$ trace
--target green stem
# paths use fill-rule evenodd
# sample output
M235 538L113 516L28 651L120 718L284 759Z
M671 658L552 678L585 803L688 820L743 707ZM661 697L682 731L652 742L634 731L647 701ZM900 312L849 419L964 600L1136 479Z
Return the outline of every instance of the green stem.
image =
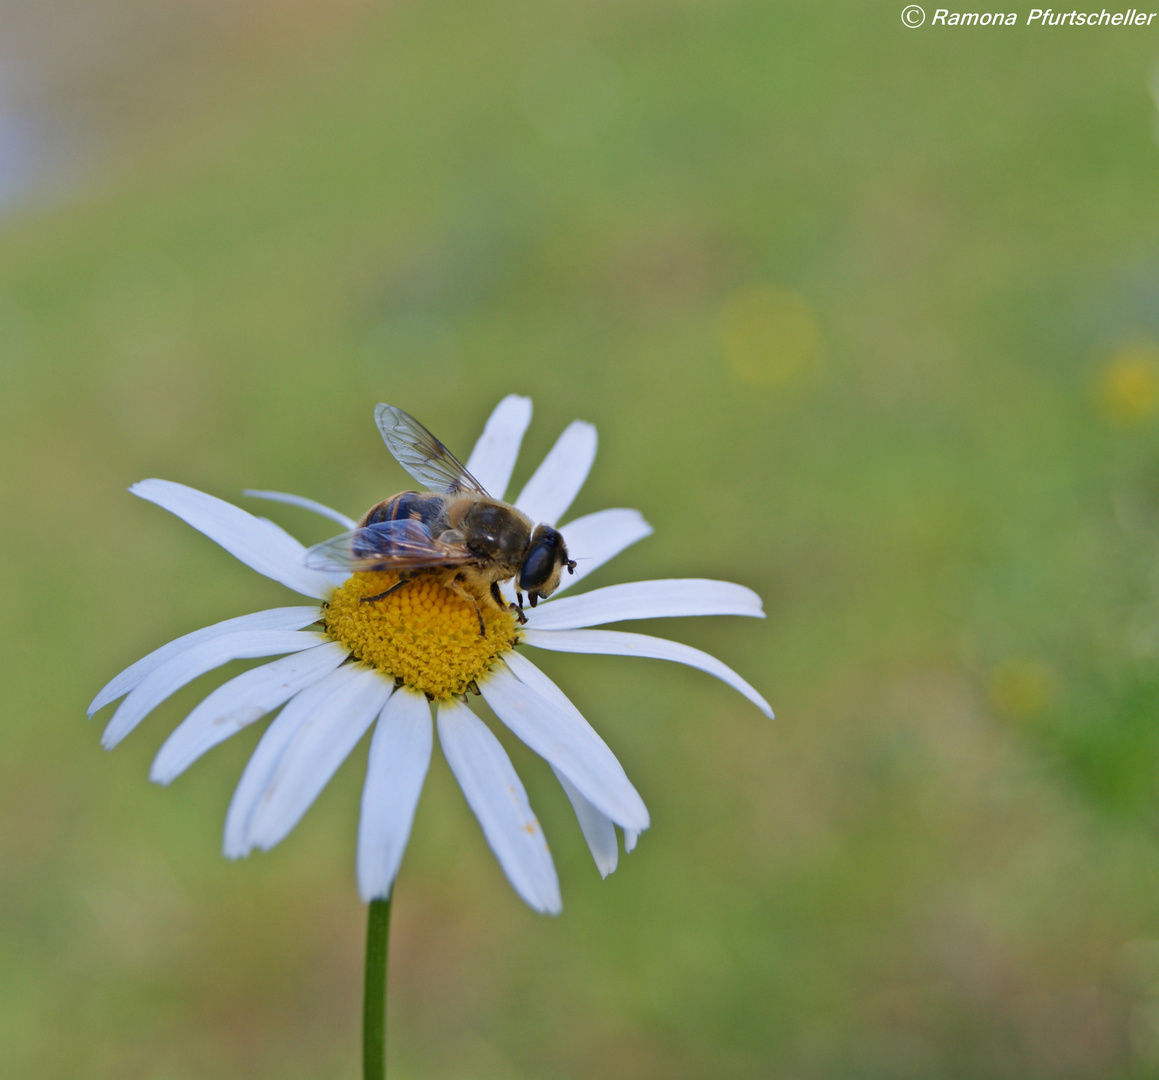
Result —
M366 950L363 1029L363 1080L386 1080L386 1016L387 970L391 898L372 900L369 905Z

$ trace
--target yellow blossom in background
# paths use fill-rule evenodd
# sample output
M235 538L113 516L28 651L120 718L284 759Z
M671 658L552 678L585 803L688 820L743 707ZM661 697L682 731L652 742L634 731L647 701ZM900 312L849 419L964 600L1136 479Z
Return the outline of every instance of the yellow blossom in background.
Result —
M720 330L725 359L732 374L748 385L779 386L798 382L818 365L821 356L822 338L819 321L811 306L799 293L766 283L759 283L748 287L732 296L725 304L721 313Z
M1027 658L1017 658L1004 663L991 677L988 689L988 695L992 706L998 713L1013 719L1023 721L1036 719L1049 706L1053 697L1052 672L1041 663Z
M1103 412L1111 422L1124 426L1139 424L1154 417L1159 408L1159 349L1152 342L1142 342L1123 348L1109 358L1099 377L1098 395Z

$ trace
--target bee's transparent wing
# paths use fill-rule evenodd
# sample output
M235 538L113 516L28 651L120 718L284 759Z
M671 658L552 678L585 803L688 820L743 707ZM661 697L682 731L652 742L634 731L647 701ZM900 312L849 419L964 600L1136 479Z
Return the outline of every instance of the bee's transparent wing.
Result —
M415 519L408 518L377 523L345 533L313 546L306 552L306 565L315 569L357 571L397 571L456 566L472 562L475 558L465 545L457 540L445 540L441 537L433 537L426 525Z
M440 441L420 423L404 411L386 404L379 404L375 411L376 423L390 452L409 474L430 490L447 494L470 491L486 496L486 492L481 485Z

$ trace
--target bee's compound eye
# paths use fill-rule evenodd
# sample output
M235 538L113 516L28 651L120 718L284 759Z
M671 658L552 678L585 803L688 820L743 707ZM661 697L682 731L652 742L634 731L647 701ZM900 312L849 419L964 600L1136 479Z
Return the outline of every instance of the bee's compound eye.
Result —
M556 561L556 553L554 543L534 542L520 570L519 585L520 590L531 593L547 582L553 572Z

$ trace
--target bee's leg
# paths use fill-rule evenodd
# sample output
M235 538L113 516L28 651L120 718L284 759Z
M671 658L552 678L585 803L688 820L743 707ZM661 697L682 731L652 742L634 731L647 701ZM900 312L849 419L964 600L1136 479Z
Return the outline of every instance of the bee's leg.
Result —
M517 607L514 603L503 605L502 598L497 582L493 582L491 588L491 594L497 606L502 610L506 610L517 615L517 617L521 624L527 621L524 615L521 607Z
M470 601L475 610L479 625L480 637L486 637L486 633L484 621L477 601L474 595L460 584L461 577L456 576L448 582L448 587L455 593L461 597Z
M516 592L517 602L517 606L520 622L525 624L526 620L526 617L523 612L523 608L524 598L522 593L517 588Z
M407 583L411 578L408 576L400 576L400 579L393 585L385 591L373 596L360 598L360 604L369 603L377 601L390 595Z

